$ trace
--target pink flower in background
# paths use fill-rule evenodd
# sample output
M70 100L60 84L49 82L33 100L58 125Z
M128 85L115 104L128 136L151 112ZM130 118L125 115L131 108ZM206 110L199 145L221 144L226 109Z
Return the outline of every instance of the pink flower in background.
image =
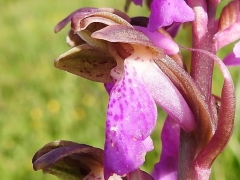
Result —
M239 66L240 64L240 42L236 43L233 49L233 52L229 53L224 59L223 62L224 62L226 66Z
M142 1L144 0L131 0L137 5L142 5Z

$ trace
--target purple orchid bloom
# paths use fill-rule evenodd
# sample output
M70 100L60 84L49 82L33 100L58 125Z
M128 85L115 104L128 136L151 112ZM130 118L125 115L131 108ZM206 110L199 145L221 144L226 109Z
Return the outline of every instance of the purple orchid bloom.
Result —
M187 132L195 130L196 122L191 110L179 91L163 72L159 68L153 60L166 56L162 51L150 41L154 36L154 34L149 38L135 28L125 20L113 13L115 10L107 9L88 9L86 16L86 11L80 10L76 13L71 15L72 23L72 30L76 33L83 39L90 44L95 38L98 43L100 39L104 45L107 40L107 50L116 62L116 67L109 67L109 71L105 72L102 76L112 77L112 84L105 84L110 95L108 106L106 125L106 138L104 152L104 164L105 178L107 179L114 173L122 175L133 171L142 165L145 159L145 154L154 148L150 136L155 127L157 116L157 111L155 102L160 105L177 124ZM93 76L92 72L87 73L79 71L77 63L83 65L81 60L75 63L75 67L72 66L73 62L70 58L78 51L83 51L84 44L60 56L55 62L55 66L62 69L92 80L109 83L109 79L102 79ZM101 22L105 25L102 29L93 30L90 36L86 37L83 33L89 30L90 25L99 22L98 14L104 12L109 12L105 19L101 18ZM159 35L155 35L155 38L159 39ZM108 20L113 20L113 15L115 23ZM113 63L110 60L105 63ZM82 24L87 24L81 28ZM92 49L97 49L93 45ZM58 25L57 28L62 29ZM126 32L129 36L125 36ZM106 52L106 49L101 50ZM64 25L69 21L67 20Z
M90 80L104 83L106 89L109 94L109 98L106 121L105 146L102 152L101 178L109 180L115 175L119 178L125 178L129 180L140 179L170 180L183 179L207 180L210 176L212 163L223 150L230 139L233 129L234 112L235 106L234 87L231 76L223 62L216 57L216 52L222 47L239 39L240 35L239 27L239 1L231 1L223 10L218 21L215 20L215 13L219 1L198 1L190 0L186 2L182 0L153 0L151 4L151 11L147 28L139 24L146 24L145 18L143 23L130 24L131 20L125 13L115 9L105 8L82 8L74 12L60 22L55 28L55 32L60 31L67 23L71 22L71 28L68 38L68 42L73 48L65 53L55 60L56 67ZM162 107L167 113L161 136L162 142L162 152L159 162L155 165L151 176L141 172L138 168L145 162L145 154L153 149L153 143L150 136L156 126L157 112L156 104ZM191 21L193 39L192 48L185 48L192 51L190 74L186 69L177 44L172 39L180 24ZM45 157L53 157L58 160L64 153L72 158L72 154L67 149L71 149L82 152L82 146L69 143L70 147L42 153L35 162L37 169L47 168L55 162ZM212 76L214 62L218 65L223 75L224 81L220 99L212 95ZM225 58L224 62L228 65L239 65L240 51L240 42L234 46L234 58ZM163 30L173 27L171 36ZM142 5L142 0L133 0L135 4ZM93 168L88 164L88 172L93 172ZM217 102L221 100L221 107L216 106ZM233 32L232 38L226 38ZM59 152L64 152L60 157ZM97 150L90 148L93 152Z
M148 27L151 31L155 31L162 27L167 26L175 22L181 22L192 21L193 35L193 52L191 64L191 76L198 85L203 93L210 108L213 100L211 93L211 86L213 67L213 60L219 64L225 78L226 85L224 85L221 97L221 101L226 103L233 108L231 109L226 108L226 104L221 109L221 117L217 116L213 108L210 113L213 119L209 119L214 125L212 125L213 132L213 136L209 143L202 146L199 154L191 155L194 148L199 143L192 143L196 140L193 135L194 133L181 133L181 139L185 139L181 144L179 154L180 157L179 162L186 162L175 169L170 171L166 169L164 171L164 159L161 155L161 161L154 167L153 176L157 179L163 179L172 172L176 175L177 170L179 172L177 177L184 179L209 179L211 166L214 160L224 148L231 137L234 115L234 98L233 83L225 66L213 55L222 47L240 38L239 24L240 20L239 5L239 1L231 1L222 11L219 21L215 20L216 9L219 1L212 1L208 2L202 1L195 1L189 0L187 5L185 1L177 1L173 0L169 1L153 0L151 6L151 14L150 14ZM233 53L223 61L227 64L238 65L239 61L235 58L232 58ZM235 46L235 57L237 57L236 53L239 49L237 43ZM197 129L202 129L201 125L197 125ZM184 150L188 149L189 154ZM173 174L172 178L176 179ZM215 119L219 119L217 123ZM229 94L232 98L228 97ZM196 169L191 171L190 169Z

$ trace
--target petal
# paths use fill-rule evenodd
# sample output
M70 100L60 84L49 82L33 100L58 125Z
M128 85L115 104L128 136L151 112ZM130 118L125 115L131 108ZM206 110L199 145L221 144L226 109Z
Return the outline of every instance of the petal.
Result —
M217 32L214 36L215 45L215 49L218 50L223 47L239 39L240 37L240 21L237 22L233 24L229 27L221 31Z
M152 67L149 70L144 73L144 79L149 90L155 101L160 105L175 122L179 124L181 128L188 132L194 130L196 127L196 122L194 116L187 103L178 90L173 84L169 78L158 68L154 62L151 63Z
M75 47L61 55L60 57L56 59L54 63L55 67L60 68L58 69L64 70L82 77L93 81L102 82L106 83L107 82L112 82L112 79L110 75L110 70L117 65L115 61L111 55L105 52L100 51L97 49L86 44L82 45Z
M76 14L82 12L88 12L95 11L98 9L94 8L82 8L78 9L70 14L56 25L54 29L55 33L59 32L60 31L70 22L72 17Z
M66 36L66 41L69 46L74 47L81 45L86 43L83 39L79 37L80 36L76 34L71 30L70 30L67 37Z
M168 116L165 121L162 131L161 140L162 138L162 151L160 161L154 167L152 174L155 180L175 180L177 179L178 165L178 155L180 136L180 129L179 125L174 122L173 121L170 116Z
M156 106L141 76L141 72L145 66L145 62L133 60L136 58L135 53L124 61L124 76L116 82L115 86L112 89L108 106L106 126L106 134L105 149L104 166L105 176L106 180L113 172L119 175L123 175L136 169L144 163L146 151L147 152L153 149L153 145L150 136L156 124L157 112ZM113 70L114 74L117 71Z
M130 20L130 18L124 13L116 9L108 8L101 8L97 9L94 9L88 12L84 11L77 13L72 17L71 24L71 28L76 32L86 28L89 24L99 22L107 25L114 24L120 24L128 26L131 26L131 24L129 24Z
M151 13L149 19L149 23L148 27L151 31L155 31L159 29L164 26L168 26L172 24L174 22L179 22L183 23L184 22L193 21L195 17L194 11L188 6L184 0L153 0L153 1L151 5Z
M236 43L233 49L234 55L235 53L236 58L240 58L240 41L237 43Z
M111 25L113 26L109 26L102 29L93 33L92 36L94 38L104 40L110 42L117 42L128 43L132 45L134 44L139 45L146 46L158 52L160 58L160 52L163 58L165 54L162 49L160 49L153 44L153 43L145 34L138 30L133 27L118 25Z
M59 140L57 141L51 142L47 144L43 147L34 155L33 160L33 166L34 170L41 170L45 173L52 174L63 180L71 179L74 180L87 179L90 177L95 177L99 179L99 180L103 180L103 156L104 154L102 149L92 147L87 145L81 144L76 143L68 141Z
M156 47L154 45L146 35L138 30L137 30L132 27L125 26L119 25L111 25L113 26L109 26L102 29L93 33L92 36L94 38L104 40L110 42L120 42L132 44L138 44L151 47L152 48Z
M223 60L223 62L225 65L230 67L231 66L239 66L240 64L240 58L237 58L233 52L229 53Z
M131 0L135 3L134 4L142 6L142 4L143 0Z
M89 7L91 8L81 8L73 12L61 21L56 25L54 31L57 32L61 31L72 19L73 26L76 31L77 26L79 29L80 24L78 24L81 20L87 17L95 15L95 16L99 16L111 19L113 19L117 22L118 20L120 23L125 21L125 20L130 22L130 18L124 13L116 9L108 8L93 8Z
M173 24L169 26L164 28L171 36L173 38L176 36L180 28L181 24L182 23L173 23Z
M198 145L197 149L200 149L204 147L208 143L212 136L213 131L212 126L212 119L211 112L212 112L207 105L205 97L199 87L189 74L172 59L170 57L166 56L166 57L158 59L154 60L157 65L167 76L171 81L178 89L191 109L194 115L195 121L199 123L197 127L199 131L197 132L201 132L198 137ZM179 125L182 127L180 123Z
M104 86L109 95L110 95L111 91L115 84L116 83L104 83Z
M146 28L137 26L135 28L140 31L144 33L153 43L155 45L160 48L164 49L164 52L169 55L176 54L179 52L179 48L177 44L171 39L169 38L157 31L151 32Z

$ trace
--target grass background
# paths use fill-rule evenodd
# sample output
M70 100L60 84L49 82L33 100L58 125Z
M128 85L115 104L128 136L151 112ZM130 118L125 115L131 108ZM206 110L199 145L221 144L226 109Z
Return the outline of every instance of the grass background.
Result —
M47 175L43 175L42 172L36 172L32 169L31 158L38 149L48 142L59 139L70 140L99 147L103 147L104 137L105 115L107 103L107 96L102 85L103 84L91 82L73 75L54 68L53 64L53 60L70 48L65 43L65 36L68 30L65 29L57 35L53 33L53 29L56 23L77 8L86 6L101 7L113 7L123 10L124 5L124 1L116 1L104 0L100 1L54 0L49 1L45 0L38 1L24 0L0 0L0 73L0 179L7 180L56 180L55 176ZM212 179L224 180L225 179L238 179L240 176L240 155L239 151L240 147L240 106L240 72L238 68L230 68L236 87L236 93L238 101L236 123L234 134L227 148L214 163L212 172ZM166 116L163 111L159 110L159 114L158 124L152 136L153 137L156 149L147 155L147 160L143 169L150 171L154 163L158 160L160 151L160 143L158 139L163 121ZM213 91L219 95L222 81L219 71L215 71ZM130 16L142 14L147 15L147 8L131 7L129 12ZM185 39L189 40L186 34L182 34L177 38L180 43ZM223 50L220 55L221 57L228 52Z

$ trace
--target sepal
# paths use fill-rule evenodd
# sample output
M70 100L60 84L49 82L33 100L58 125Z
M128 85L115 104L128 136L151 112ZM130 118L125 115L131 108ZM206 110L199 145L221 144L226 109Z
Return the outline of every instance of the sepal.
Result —
M103 177L103 150L89 146L84 144L80 144L69 141L58 140L49 143L42 147L34 156L32 161L34 170L41 170L45 173L53 174L62 180L81 180L85 177L89 176L90 177Z
M106 83L113 82L112 78L110 75L110 70L116 66L116 62L112 56L109 53L101 51L97 49L86 44L75 47L61 55L60 57L56 59L54 63L55 67L59 68L59 69L67 71L74 74L93 81L102 82Z

